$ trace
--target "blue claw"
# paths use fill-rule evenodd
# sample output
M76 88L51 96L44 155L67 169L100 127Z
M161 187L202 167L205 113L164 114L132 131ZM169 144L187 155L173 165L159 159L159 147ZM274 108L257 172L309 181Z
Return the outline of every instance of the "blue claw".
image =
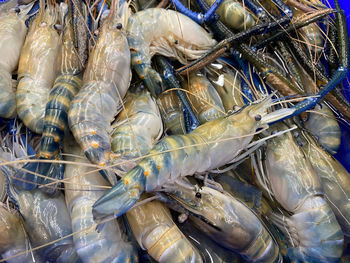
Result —
M305 111L311 109L316 106L316 104L322 100L324 96L343 81L346 77L348 73L348 69L340 66L334 74L331 80L325 85L323 89L318 92L314 97L308 98L305 99L292 107L290 109L294 109L293 113L280 119L272 121L273 122L268 123L269 125L300 114Z
M12 182L14 185L20 189L27 190L31 190L35 189L40 185L53 182L41 177L36 176L34 173L46 176L54 179L61 180L64 174L64 165L57 163L51 163L29 162L21 168L24 170L18 170L15 175ZM50 195L54 195L58 191L55 186L52 186L48 188L43 188L43 191Z
M242 78L241 81L241 89L243 93L246 96L243 96L244 103L247 104L255 100L253 96L253 94L248 84L245 79ZM233 52L232 55L234 59L238 64L241 68L244 74L248 80L250 79L249 74L248 66L248 62L247 61L243 61L240 56L237 52ZM232 64L229 59L225 59L226 62L232 65Z
M122 215L128 211L136 202L140 197L145 188L146 180L143 169L137 165L123 177L113 188L109 190L100 198L95 202L92 208L93 218L96 222L101 222L105 219L111 216L116 218Z
M159 56L157 56L156 60L160 67L162 68L164 81L167 85L170 89L171 88L175 89L175 92L177 96L181 102L183 106L183 107L186 129L187 133L192 131L200 125L199 121L195 114L189 101L185 93L184 92L179 89L181 89L181 85L179 81L174 74L173 66L172 66L170 61L167 59L163 57Z
M22 167L25 170L18 170L15 174L12 181L13 185L19 188L20 189L27 190L31 190L36 189L39 184L41 183L42 179L41 177L37 177L37 176L31 173L27 172L27 170L31 171L35 173L38 173L38 163L28 163Z
M202 24L208 22L213 19L214 16L216 11L220 5L223 1L224 0L216 0L214 3L204 15L202 13L198 13L191 11L184 6L179 0L171 0L172 4L175 6L177 11L181 13L182 13L190 18L194 21L199 24Z

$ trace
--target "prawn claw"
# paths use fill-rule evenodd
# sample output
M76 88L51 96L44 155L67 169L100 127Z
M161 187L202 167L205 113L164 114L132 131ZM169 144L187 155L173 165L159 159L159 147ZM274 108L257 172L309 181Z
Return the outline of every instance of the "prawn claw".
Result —
M130 209L139 199L141 194L144 190L145 186L145 177L143 172L136 171L136 172L129 175L124 176L122 180L118 181L117 184L104 195L96 201L92 208L93 218L96 223L103 221L107 217L113 213L115 219L116 218L122 215Z

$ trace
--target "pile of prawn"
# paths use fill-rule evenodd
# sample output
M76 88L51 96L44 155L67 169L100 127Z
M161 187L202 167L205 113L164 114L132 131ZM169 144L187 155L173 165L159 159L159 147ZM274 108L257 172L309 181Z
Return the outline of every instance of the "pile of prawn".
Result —
M332 7L320 0L199 0L195 1L91 0L6 0L0 4L0 262L269 262L349 262L350 214L350 143L350 94L348 90L349 40L345 14L337 0Z

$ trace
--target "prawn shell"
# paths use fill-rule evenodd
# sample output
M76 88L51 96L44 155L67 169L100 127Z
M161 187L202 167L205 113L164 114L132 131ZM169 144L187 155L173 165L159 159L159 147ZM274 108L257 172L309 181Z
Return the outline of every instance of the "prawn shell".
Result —
M20 56L22 46L24 42L27 30L24 21L16 15L16 13L10 11L7 14L3 13L0 16L0 55L1 59L0 64L0 117L7 118L14 118L16 114L16 109L15 88L13 87L12 76L12 72L14 72L18 64Z

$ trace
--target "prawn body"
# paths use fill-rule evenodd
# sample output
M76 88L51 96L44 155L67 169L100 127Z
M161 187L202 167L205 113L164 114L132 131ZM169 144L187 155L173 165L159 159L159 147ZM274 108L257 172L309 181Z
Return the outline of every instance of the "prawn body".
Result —
M92 216L92 205L98 198L102 196L106 188L101 187L108 187L109 183L100 176L98 172L92 172L92 168L82 165L68 164L65 169L66 188L71 190L66 191L65 197L67 206L70 212L72 229L75 234L73 236L74 245L79 258L85 263L92 262L137 262L136 258L137 254L131 243L124 238L119 225L117 221L113 220L105 223L105 227L99 233L93 229L84 233L80 231L94 224ZM65 142L64 148L67 153L71 153L73 156L67 156L67 161L89 163L79 146L72 138L68 138ZM89 173L82 176L78 176L85 173ZM98 189L96 186L102 186Z
M0 55L1 59L0 66L0 117L5 118L14 118L16 114L16 103L15 94L12 81L12 73L17 67L20 56L22 46L24 42L27 30L25 24L24 19L20 18L13 10L0 13Z
M196 248L195 249L173 221L169 209L159 201L155 200L138 207L131 209L126 215L131 228L134 235L142 249L146 249L149 254L158 262L180 263L181 262L203 262L201 257Z
M148 91L141 91L137 93L128 92L124 106L124 109L121 111L116 120L115 129L111 137L111 148L114 154L119 156L116 163L134 159L142 156L148 153L149 151L162 134L163 129L161 117L156 103ZM136 165L135 161L128 161L117 166L118 174L124 174Z
M241 78L236 70L230 70L225 67L225 71L220 71L215 68L213 63L212 66L207 67L209 74L208 78L213 85L220 97L223 105L226 112L233 111L236 107L240 108L245 105L244 101L242 97L241 82Z
M246 205L225 192L223 193L208 187L204 186L197 192L182 188L173 191L170 195L173 198L188 211L191 220L197 228L202 230L207 235L222 246L232 251L239 253L242 257L250 262L281 262L278 246L271 236L268 231L259 219ZM198 198L198 192L200 197Z
M184 117L183 106L181 102L174 92L164 92L158 96L157 101L158 106L163 120L166 132L168 132L171 134L185 134L186 132L185 121Z
M219 15L219 19L227 26L232 29L240 31L245 30L255 25L255 21L251 14L242 6L242 4L236 1L232 0L224 0L218 8L216 12L217 15ZM215 0L204 0L210 5L214 4Z
M332 111L328 106L323 103L316 105L313 111L308 114L308 119L304 123L304 127L316 137L319 144L331 154L336 154L336 153L340 146L341 140L341 132L340 127Z
M97 43L90 55L87 67L84 74L83 82L83 86L72 102L69 111L68 116L69 126L75 138L84 151L86 156L93 163L104 167L110 160L111 149L110 134L112 131L111 124L116 114L120 111L123 99L129 86L130 78L130 53L127 41L122 30L122 19L119 15L118 10L112 10L104 22Z
M302 132L304 139L302 145L303 149L308 157L314 169L321 181L325 194L326 199L333 211L343 231L344 235L350 236L350 207L349 203L350 191L350 175L342 165L332 156L320 147L318 145L314 139L308 133Z
M68 111L71 101L78 92L82 84L80 74L82 70L82 66L77 53L74 47L74 35L70 13L69 11L65 16L63 39L63 43L61 47L58 59L59 63L59 75L56 79L53 87L50 93L48 104L46 106L44 124L44 128L39 156L46 159L50 159L57 155L64 136L64 132L68 125Z
M54 27L56 20L56 10L50 5L45 9L41 0L41 5L40 12L33 22L26 38L21 52L18 69L18 83L16 95L17 111L18 116L28 128L37 133L41 134L43 130L45 110L46 103L48 102L50 92L55 80L57 71L56 66L56 61L59 49L59 37Z

